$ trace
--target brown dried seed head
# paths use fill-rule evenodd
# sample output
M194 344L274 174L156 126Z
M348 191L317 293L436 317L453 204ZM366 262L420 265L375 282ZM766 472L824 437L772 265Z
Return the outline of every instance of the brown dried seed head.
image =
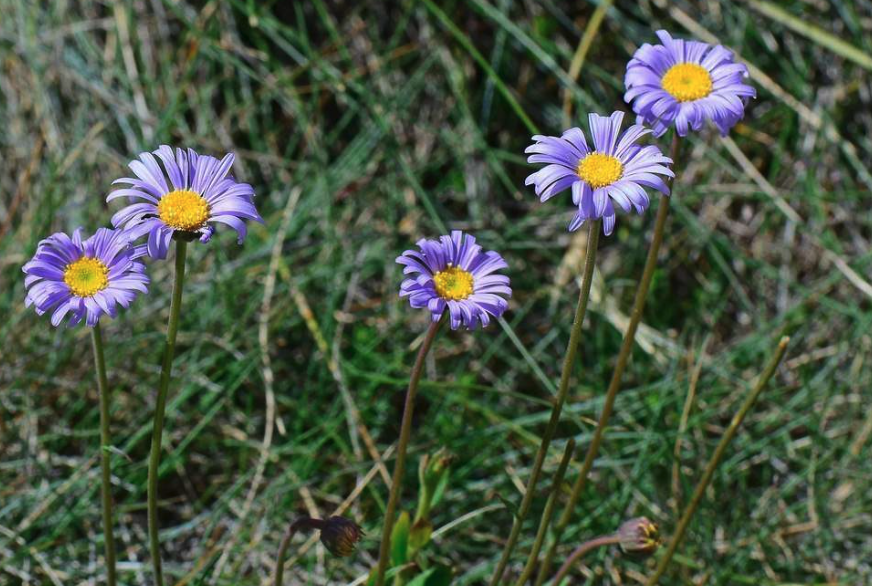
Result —
M324 521L324 525L321 530L320 540L328 550L334 555L341 557L347 557L353 554L357 545L364 533L361 527L351 520L338 516L332 516Z

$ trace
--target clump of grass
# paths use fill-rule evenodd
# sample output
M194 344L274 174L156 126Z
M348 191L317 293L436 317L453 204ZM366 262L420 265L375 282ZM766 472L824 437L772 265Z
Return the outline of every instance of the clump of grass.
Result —
M562 320L575 298L554 267L573 261L585 238L564 235L565 222L521 192L528 125L559 129L564 90L578 109L604 111L621 97L620 66L654 25L709 41L716 37L749 61L760 96L728 142L691 141L687 188L676 201L637 342L609 432L581 502L595 499L596 509L584 507L566 529L565 544L613 530L626 517L643 514L667 528L727 423L742 380L754 374L774 330L790 332L793 352L715 475L672 569L682 578L729 583L836 581L862 583L871 575L863 554L872 544L860 521L871 504L860 480L867 474L870 419L863 409L869 388L868 213L870 145L863 68L815 40L731 2L702 13L693 5L617 5L607 12L577 83L565 74L593 6L562 1L531 6L481 2L432 10L427 5L290 3L267 7L256 3L81 5L27 3L6 6L0 25L2 113L0 195L0 356L0 487L0 575L11 582L73 582L91 579L100 551L98 462L92 455L100 422L88 360L23 310L19 269L44 234L105 218L103 195L93 189L119 175L129 155L166 138L240 153L239 174L258 188L267 225L277 225L295 185L304 189L280 242L281 260L269 267L276 232L253 228L247 247L192 251L190 288L202 301L182 317L177 353L181 384L171 401L161 476L166 575L188 583L261 584L284 529L259 519L345 509L372 534L384 510L387 472L381 459L398 432L379 423L398 416L415 328L423 323L395 302L396 270L384 259L416 235L469 227L509 258L517 302L497 336L447 339L418 414L429 423L409 449L414 456L438 444L469 456L456 463L451 487L434 518L433 554L463 571L455 583L472 584L490 575L511 520L490 495L515 499L545 425L569 328ZM126 350L107 349L107 368L118 389L112 411L118 453L112 464L124 582L147 584L144 487L154 380L169 292L143 302L136 321L124 317L104 330ZM594 282L583 364L545 469L552 472L566 439L587 442L613 365L592 358L615 355L644 255L647 219L629 221L600 253L601 279ZM855 1L827 7L791 1L781 8L868 54L867 26ZM275 281L267 331L275 397L276 432L250 507L244 507L264 444L265 412L263 350L255 336L263 285ZM297 566L318 581L351 581L367 572L373 560L363 554L340 566L303 544ZM647 569L632 560L613 569L592 556L587 575L604 584ZM672 454L688 389L697 368L696 391L677 461ZM339 390L350 388L357 419ZM151 274L155 282L170 278L165 266ZM518 544L525 551L533 544L531 531Z

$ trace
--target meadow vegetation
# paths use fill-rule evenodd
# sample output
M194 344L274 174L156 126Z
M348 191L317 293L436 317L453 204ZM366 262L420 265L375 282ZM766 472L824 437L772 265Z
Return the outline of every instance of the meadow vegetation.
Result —
M543 206L523 181L534 170L523 154L532 134L558 135L570 125L586 126L586 113L622 110L626 60L658 30L727 46L748 64L758 96L726 139L710 130L687 137L661 252L633 353L599 456L558 552L560 561L585 539L613 531L631 517L648 516L668 537L718 441L783 334L791 337L789 353L727 450L662 584L868 584L872 579L872 337L872 217L870 213L872 6L868 1L621 1L597 13L594 2L475 0L464 2L288 2L149 0L127 2L0 0L0 506L0 584L84 584L102 575L98 402L87 328L57 329L25 307L22 266L51 232L103 226L120 207L104 199L130 159L161 144L187 145L206 153L236 152L235 176L254 186L264 225L251 224L243 247L229 229L188 248L187 275L160 471L163 558L167 584L238 586L268 584L287 525L296 518L344 514L367 532L353 557L332 558L316 535L298 535L290 549L285 584L361 584L375 563L408 375L430 317L396 296L403 273L393 260L419 240L462 229L505 258L514 293L503 319L476 333L444 330L423 368L401 510L415 514L420 459L451 454L449 476L432 511L426 562L454 568L454 585L487 583L499 559L557 391L588 233L565 231L574 211L566 193ZM112 397L112 458L120 584L151 584L145 493L151 426L171 289L172 262L150 263L151 293L102 328ZM578 444L558 491L564 503L594 430L645 260L655 213L621 216L611 237L600 236L597 270L569 394L524 531L506 572L507 584L520 574L568 440ZM637 584L657 565L604 547L584 558L572 584ZM586 29L590 43L584 60L576 58Z

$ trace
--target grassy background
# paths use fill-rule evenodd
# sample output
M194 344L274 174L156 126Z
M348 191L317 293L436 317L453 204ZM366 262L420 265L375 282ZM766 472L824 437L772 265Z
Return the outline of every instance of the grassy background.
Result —
M872 6L868 0L779 2L789 18L760 1L620 2L609 10L576 83L567 71L595 5L590 2L326 2L138 0L132 3L0 0L0 584L95 584L103 549L99 522L98 415L87 330L57 330L25 308L21 268L41 238L56 230L104 226L115 209L103 200L129 159L162 143L193 146L205 153L237 152L236 175L255 186L266 226L254 226L243 247L225 230L207 246L192 245L161 479L164 560L171 584L265 584L286 522L308 512L326 516L344 503L369 533L355 558L337 561L317 546L305 548L291 576L299 584L348 583L369 570L388 492L370 446L389 450L397 436L405 379L427 318L396 298L401 276L393 258L419 238L462 227L507 257L515 294L505 323L483 332L441 335L419 405L404 505L414 506L416 460L443 445L457 455L448 494L433 514L439 532L429 556L456 568L457 584L481 584L495 564L512 519L495 495L518 502L559 372L577 289L573 279L585 241L564 231L572 213L567 195L542 206L522 182L530 170L522 154L534 129L554 135L564 128L561 106L567 91L580 125L586 112L622 109L622 74L628 57L659 28L724 43L750 63L759 96L727 141L707 133L688 139L666 237L640 336L600 458L562 549L640 514L659 522L667 536L728 419L782 332L793 337L788 357L725 457L664 584L872 584L870 291L872 116L869 82ZM171 262L151 262L152 293L104 327L113 395L114 477L122 583L150 584L145 523L145 458L169 296ZM601 242L598 281L567 410L545 472L552 475L567 438L586 448L615 357L654 221L651 214L620 218L615 235ZM579 584L635 584L654 564L602 551L575 574ZM674 456L681 414L691 388L696 393L678 456ZM516 576L535 533L531 521L509 569ZM533 516L537 518L551 481L545 480Z

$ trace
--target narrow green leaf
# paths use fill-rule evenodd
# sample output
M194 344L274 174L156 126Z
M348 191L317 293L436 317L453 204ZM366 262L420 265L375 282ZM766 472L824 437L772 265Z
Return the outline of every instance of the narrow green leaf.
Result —
M424 586L450 586L453 576L453 570L446 566L436 566L425 580Z
M409 562L409 538L411 522L409 514L404 511L397 520L392 531L391 538L391 560L393 566L400 566Z
M426 519L421 519L412 526L409 534L408 549L409 558L413 558L429 541L433 531L432 524Z
M408 582L406 586L425 586L428 584L427 579L435 573L436 568L432 568L427 570L420 574L410 581Z

